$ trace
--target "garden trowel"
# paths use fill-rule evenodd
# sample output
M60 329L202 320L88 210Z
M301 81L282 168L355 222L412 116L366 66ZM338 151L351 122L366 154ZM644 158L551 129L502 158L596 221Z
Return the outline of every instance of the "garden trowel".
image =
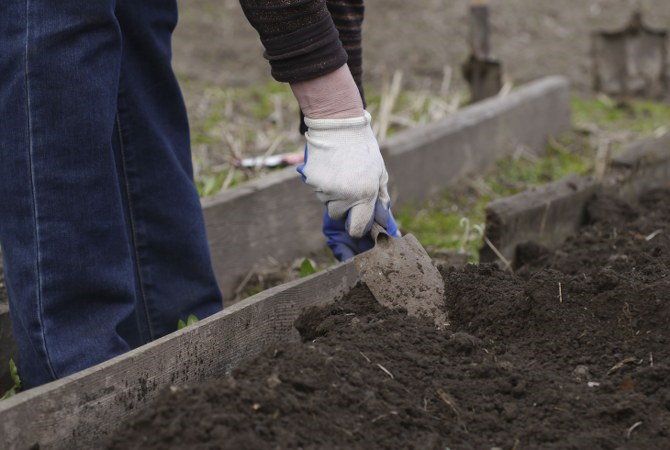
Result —
M380 225L375 224L371 232L376 246L371 250L355 257L355 265L362 280L368 287L378 302L391 309L404 308L410 316L423 317L433 320L438 328L444 328L448 323L445 307L443 279L424 248L414 236L409 234L401 238L392 238Z

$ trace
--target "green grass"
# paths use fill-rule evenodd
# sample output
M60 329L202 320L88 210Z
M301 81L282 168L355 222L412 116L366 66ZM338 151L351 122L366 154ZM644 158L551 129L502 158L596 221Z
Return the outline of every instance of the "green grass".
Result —
M577 132L572 132L550 143L545 154L540 157L509 157L498 162L492 170L462 187L445 192L442 196L424 204L409 206L395 213L403 231L413 233L428 249L451 250L466 250L471 256L471 260L476 263L481 236L476 227L484 227L486 205L493 200L512 195L532 187L563 178L571 174L589 174L593 169L596 151L592 143L594 139ZM610 133L628 132L633 137L660 132L670 121L670 105L644 101L618 103L603 97L589 99L574 97L572 101L573 119L577 128L587 127L594 128L605 137Z
M635 134L651 134L656 132L660 129L664 129L670 125L670 105L662 103L642 100L619 102L604 96L599 96L595 98L586 98L574 96L572 100L572 106L574 122L578 125L595 124L599 129L607 131L620 131L625 130Z
M476 227L483 227L485 220L485 207L490 201L515 194L528 188L562 178L572 173L584 174L590 171L594 150L587 147L580 150L572 147L579 147L571 137L567 136L547 147L546 155L540 158L526 157L510 157L502 160L486 175L474 179L465 187L451 190L426 204L405 207L396 214L402 230L415 234L424 245L432 249L465 250L473 256L471 260L476 261L476 256L481 236Z

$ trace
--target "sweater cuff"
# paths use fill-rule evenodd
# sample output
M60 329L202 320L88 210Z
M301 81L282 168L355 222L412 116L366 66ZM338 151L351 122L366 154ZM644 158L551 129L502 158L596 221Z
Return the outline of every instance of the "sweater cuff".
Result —
M291 83L309 80L325 75L341 67L347 63L347 54L340 41L338 32L334 24L331 16L328 14L320 20L308 26L291 33L261 39L265 49L265 56L271 64L272 76L278 81Z

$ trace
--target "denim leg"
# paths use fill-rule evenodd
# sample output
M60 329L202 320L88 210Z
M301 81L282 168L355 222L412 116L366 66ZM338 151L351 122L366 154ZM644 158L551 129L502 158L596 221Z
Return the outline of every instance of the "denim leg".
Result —
M14 330L19 350L19 370L26 387L35 386L72 373L127 351L130 346L120 330L136 330L134 274L112 144L115 123L122 50L121 32L114 12L115 0L2 0L0 20L0 237L6 262L5 268Z
M191 314L204 318L222 309L221 295L213 272L200 202L193 180L188 121L182 95L171 66L171 36L177 21L177 5L175 0L117 0L116 12L123 36L123 52L118 102L118 124L120 140L117 146L122 165L121 180L127 207L137 269L138 310L144 318L143 334L151 340L176 330L178 320Z

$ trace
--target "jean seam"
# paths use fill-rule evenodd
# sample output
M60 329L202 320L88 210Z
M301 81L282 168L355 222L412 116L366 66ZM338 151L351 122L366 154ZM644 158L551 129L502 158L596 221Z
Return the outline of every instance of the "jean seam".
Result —
M43 317L43 302L42 289L43 285L41 275L41 261L40 238L38 222L38 211L34 165L34 151L33 128L31 112L29 69L29 50L30 28L29 22L30 0L26 0L25 5L26 25L25 42L24 65L24 78L26 103L27 129L26 130L29 148L28 155L28 159L30 170L30 186L32 201L33 223L35 247L36 256L35 267L37 298L37 313L43 350L45 354L47 366L51 376L55 379L58 378L54 369L47 346L44 322Z
M150 337L151 341L155 339L155 335L151 321L144 285L139 252L137 241L137 233L130 190L129 181L127 175L125 147L123 137L120 116L118 111L116 115L122 172L120 175L123 179L124 189L128 207L129 220L131 237L131 245L135 254L136 268L140 292L140 300L143 305Z

